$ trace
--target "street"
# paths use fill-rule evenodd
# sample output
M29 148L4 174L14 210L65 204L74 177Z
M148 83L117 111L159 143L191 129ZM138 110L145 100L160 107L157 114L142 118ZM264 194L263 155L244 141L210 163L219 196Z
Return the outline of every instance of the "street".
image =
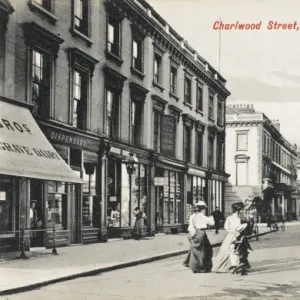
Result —
M182 265L183 255L156 262L110 272L96 276L83 278L51 285L29 292L8 296L1 298L10 300L25 299L70 299L81 300L86 299L90 300L97 299L172 299L176 300L203 299L244 299L248 298L257 299L267 298L272 299L287 297L299 299L300 295L300 261L299 257L300 245L299 233L300 226L287 226L285 232L279 232L260 237L260 241L251 241L254 252L250 254L251 271L248 276L241 277L229 274L194 274ZM214 256L218 250L214 249Z

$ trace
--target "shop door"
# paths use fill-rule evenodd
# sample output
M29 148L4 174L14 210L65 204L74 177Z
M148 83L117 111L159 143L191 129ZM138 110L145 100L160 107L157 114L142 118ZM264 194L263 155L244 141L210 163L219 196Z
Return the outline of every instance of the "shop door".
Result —
M156 231L159 232L161 227L164 223L164 211L163 186L155 186L155 219Z
M39 180L35 180L31 179L30 182L30 239L30 247L44 247L45 223L45 216L44 212L45 208L44 202L44 182Z
M81 189L79 185L74 185L74 184L70 186L70 211L71 215L70 220L71 220L70 227L70 232L71 244L76 244L81 243Z

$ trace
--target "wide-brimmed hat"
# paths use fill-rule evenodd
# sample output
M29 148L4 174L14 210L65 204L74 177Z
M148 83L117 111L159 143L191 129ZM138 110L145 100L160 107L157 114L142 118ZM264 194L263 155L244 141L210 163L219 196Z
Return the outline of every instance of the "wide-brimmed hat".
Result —
M197 207L207 207L207 206L205 202L200 200L201 201L199 201L194 205Z
M236 231L240 233L243 232L248 225L249 224L245 223L240 225L236 228Z
M232 208L236 210L240 210L244 208L245 206L243 202L236 202L238 203L234 203L232 206Z

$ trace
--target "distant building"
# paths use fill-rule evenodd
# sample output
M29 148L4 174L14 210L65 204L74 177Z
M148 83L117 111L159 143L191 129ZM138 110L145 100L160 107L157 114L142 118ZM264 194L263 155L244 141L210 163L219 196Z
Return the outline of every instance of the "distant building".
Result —
M231 203L239 201L251 200L257 196L270 202L272 213L276 215L282 215L295 220L299 214L299 206L297 182L297 147L292 145L284 138L280 132L280 124L278 120L273 121L269 120L265 114L260 112L256 112L252 105L239 104L235 105L228 105L226 111L226 156L225 163L226 173L232 174L226 186L225 197L225 213L229 215L231 208Z

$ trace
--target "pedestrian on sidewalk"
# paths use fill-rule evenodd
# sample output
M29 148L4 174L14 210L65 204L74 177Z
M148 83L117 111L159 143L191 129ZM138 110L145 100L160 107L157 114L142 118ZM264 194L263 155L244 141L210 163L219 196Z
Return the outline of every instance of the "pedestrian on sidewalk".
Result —
M143 234L143 218L144 214L143 213L138 206L134 210L133 214L134 214L136 218L134 227L132 233L132 237L136 240L140 240L142 238Z
M191 237L195 235L195 230L196 232L194 225L193 226L193 221L196 216L198 212L198 208L195 204L193 207L191 216L189 218L188 225L189 223L188 230L188 239L191 244ZM189 267L189 263L191 252L191 246L189 250L189 251L183 263L184 266Z
M191 221L189 228L189 239L191 244L189 254L185 263L194 273L206 273L211 271L212 265L212 260L213 250L206 233L207 225L214 225L214 221L213 216L207 217L205 214L207 205L204 201L200 201L196 204L197 208L197 212Z
M241 224L241 220L239 216L240 210L244 208L243 202L237 202L232 205L232 215L226 218L225 222L224 227L227 232L227 234L224 239L220 248L212 269L212 272L219 273L225 273L229 272L230 265L230 258L231 244L236 240L237 234L236 230Z
M212 214L214 219L215 225L215 233L217 234L219 233L220 225L221 221L224 220L224 217L222 212L220 211L218 206L217 205L215 210Z

